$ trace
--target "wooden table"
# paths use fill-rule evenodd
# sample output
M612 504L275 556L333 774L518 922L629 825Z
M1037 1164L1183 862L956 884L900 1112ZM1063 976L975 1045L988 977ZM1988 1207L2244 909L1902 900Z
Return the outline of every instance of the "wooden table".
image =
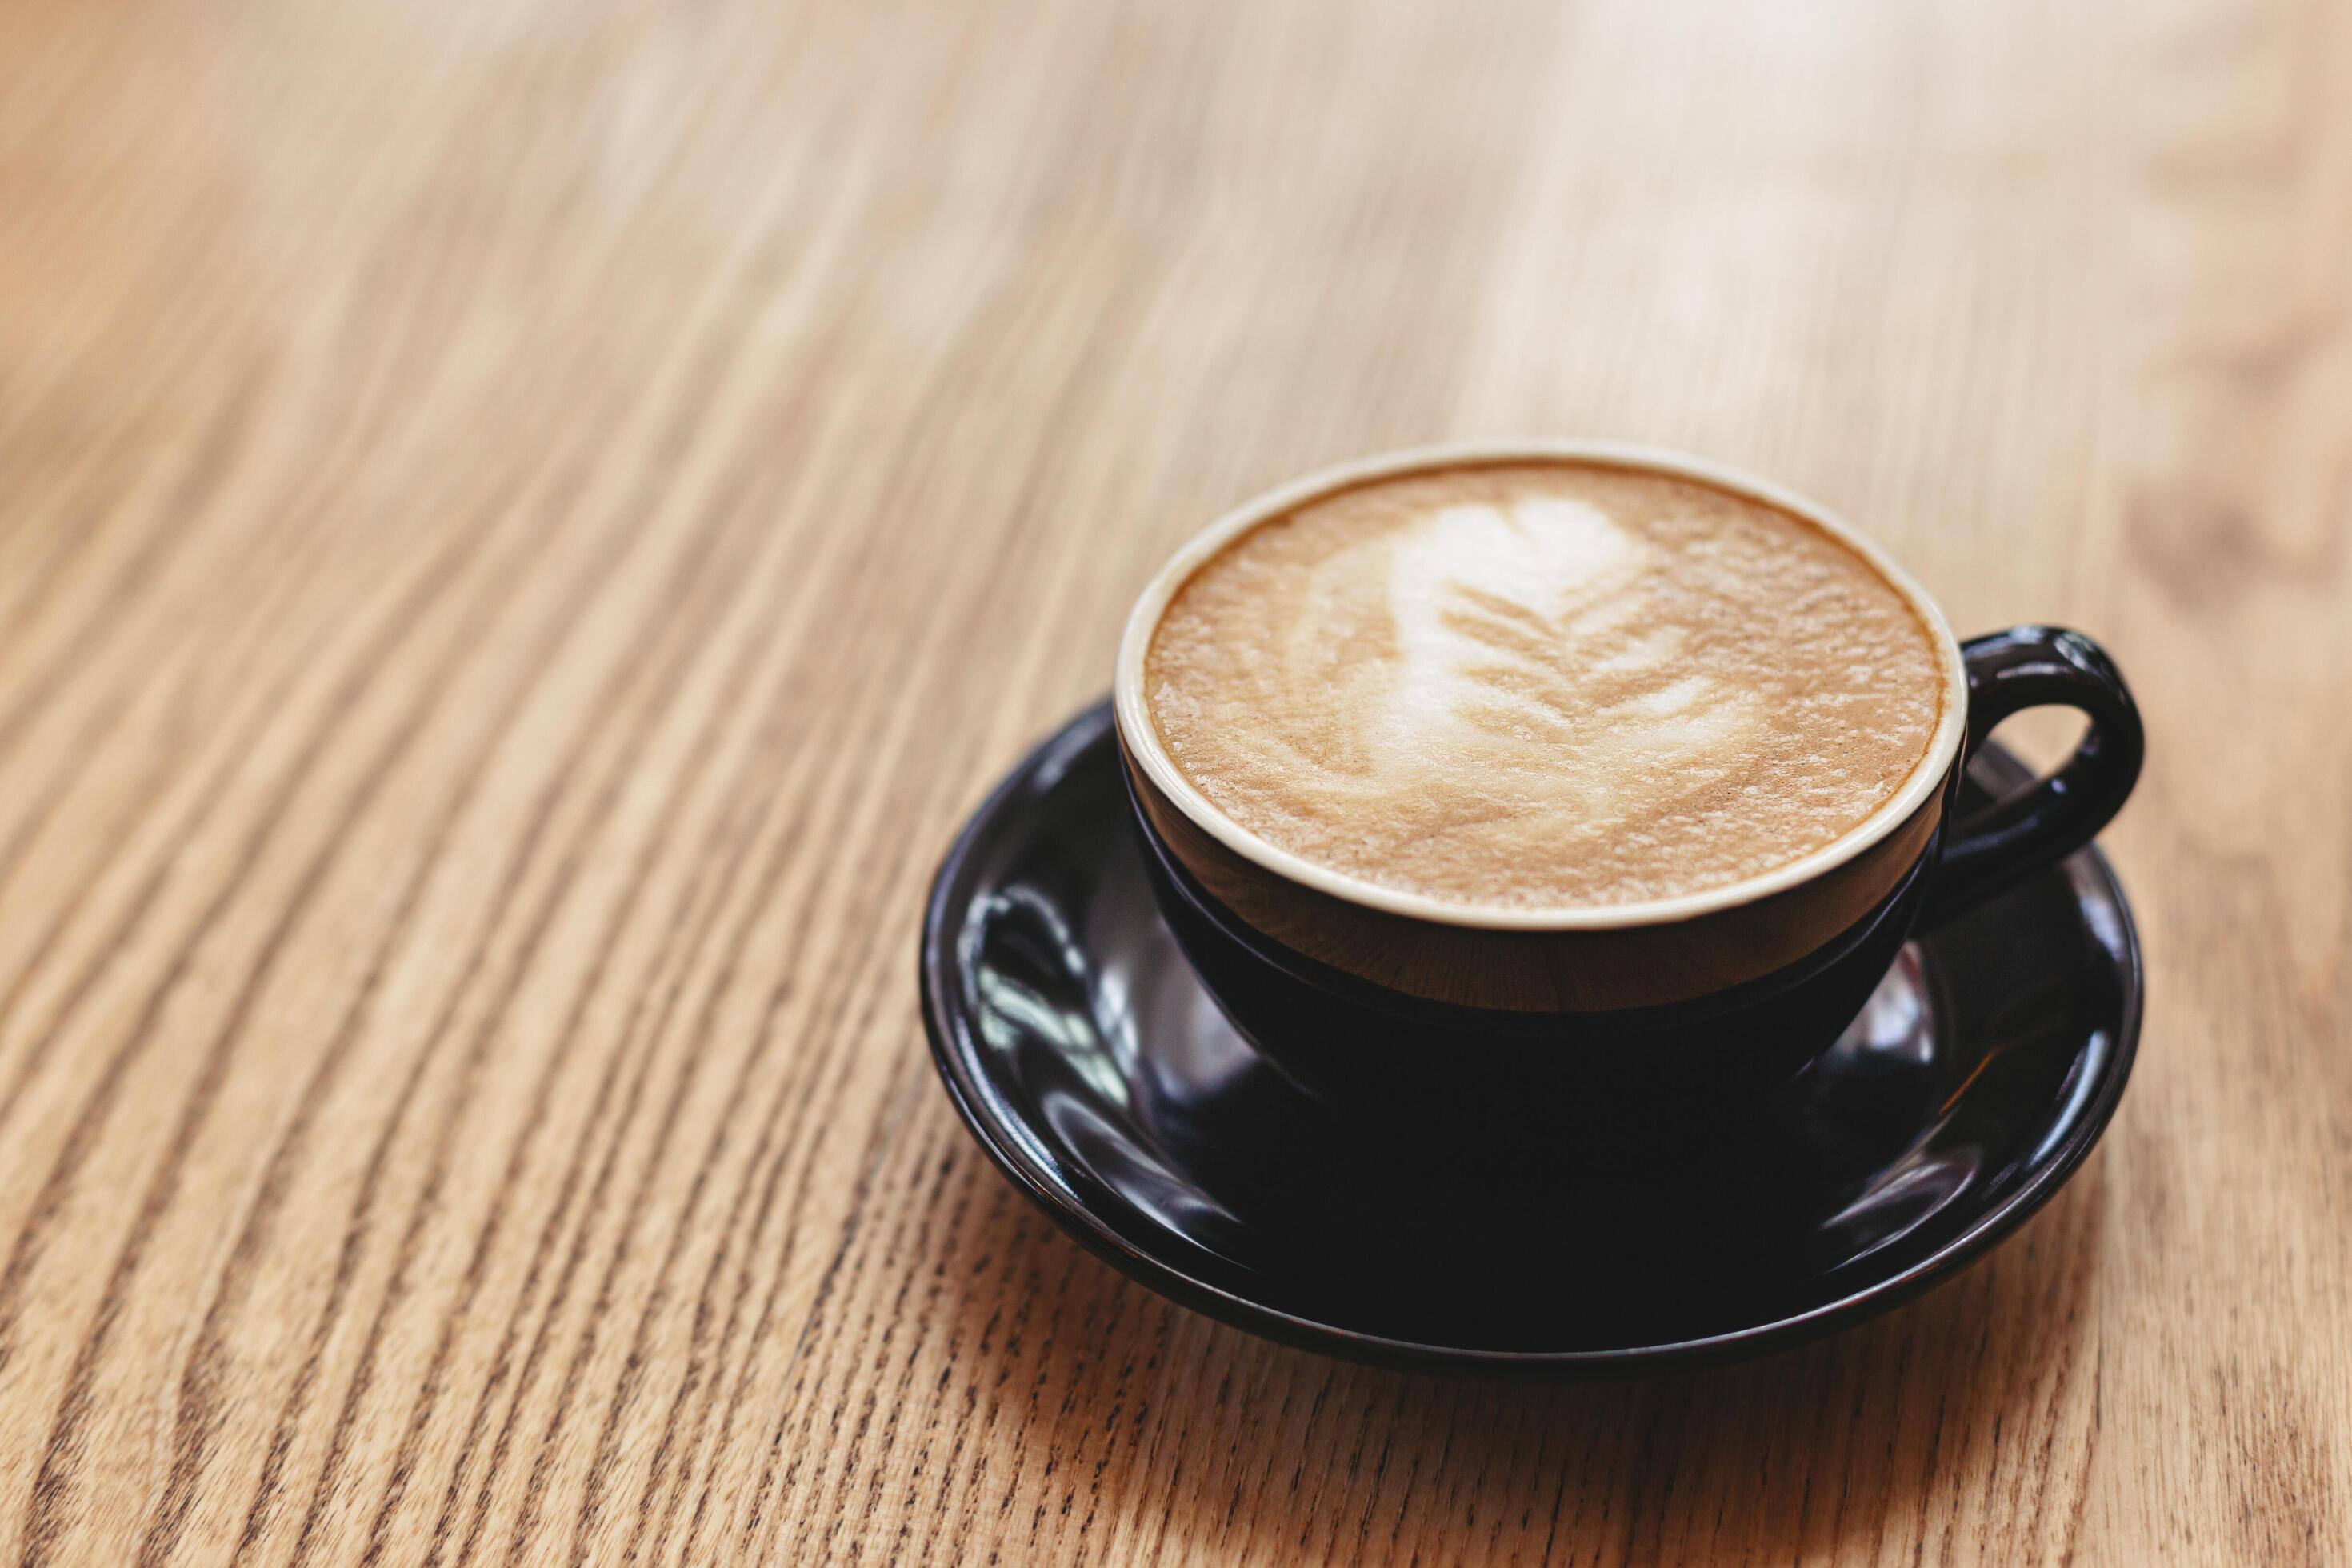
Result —
M927 4L913 0L256 0L241 5L17 0L0 12L0 1550L31 1563L849 1560L2341 1563L2352 1559L2352 8L2322 0L1732 4ZM1276 1349L1163 1303L1078 1251L1011 1192L961 1130L924 1058L912 974L919 893L957 822L1027 742L1101 689L1124 605L1163 552L1227 503L1326 459L1425 438L1520 432L1605 434L1693 447L1807 489L1885 538L1970 631L2036 617L2079 623L2119 650L2149 714L2150 768L2108 845L2136 898L2155 979L2138 1077L2099 1157L1991 1263L1876 1325L1760 1364L1632 1385L1542 1390L1391 1374Z

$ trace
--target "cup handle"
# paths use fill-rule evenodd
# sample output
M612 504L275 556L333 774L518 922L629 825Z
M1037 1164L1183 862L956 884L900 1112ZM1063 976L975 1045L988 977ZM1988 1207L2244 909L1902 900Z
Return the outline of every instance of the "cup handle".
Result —
M1997 725L2016 712L2040 706L2070 706L2087 713L2090 726L2072 757L2057 771L1951 824L1917 929L1932 928L2063 858L2090 841L2119 810L2137 782L2144 756L2144 732L2135 700L2112 660L2095 642L2077 631L2029 625L1972 639L1961 647L1969 701L1965 755L1973 756Z

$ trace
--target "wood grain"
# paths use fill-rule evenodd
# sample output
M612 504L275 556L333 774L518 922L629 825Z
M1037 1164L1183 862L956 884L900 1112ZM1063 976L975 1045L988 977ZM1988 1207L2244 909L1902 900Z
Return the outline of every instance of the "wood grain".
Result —
M1486 4L832 0L350 0L332 5L18 0L0 10L0 1552L29 1563L845 1561L2342 1562L2352 1558L2352 9L2318 0ZM922 1058L910 963L920 889L955 825L1025 742L1103 687L1123 607L1164 551L1226 504L1321 461L1422 439L1527 432L1616 436L1688 447L1806 489L1887 540L1969 631L2031 618L2080 623L2119 651L2149 714L2150 771L2109 843L2139 906L2155 979L2139 1076L2100 1157L1994 1261L1880 1324L1756 1366L1601 1389L1524 1390L1370 1372L1270 1347L1174 1309L1085 1258L1013 1196L960 1131Z

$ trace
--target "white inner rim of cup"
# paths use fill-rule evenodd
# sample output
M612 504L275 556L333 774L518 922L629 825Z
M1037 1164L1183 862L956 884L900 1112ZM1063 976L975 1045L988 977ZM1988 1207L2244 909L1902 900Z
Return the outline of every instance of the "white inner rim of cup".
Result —
M1842 519L1790 490L1720 465L1670 450L1614 442L1553 440L1435 445L1388 453L1328 468L1270 491L1222 516L1179 550L1148 584L1127 622L1118 657L1114 690L1115 717L1129 753L1157 788L1197 826L1240 856L1290 880L1367 908L1443 924L1482 929L1539 931L1621 929L1677 921L1748 903L1802 884L1858 855L1907 819L1942 783L1965 732L1967 686L1959 648L1938 606L1885 552ZM1804 521L1854 552L1902 595L1938 645L1945 681L1938 723L1927 747L1900 788L1867 817L1831 843L1754 877L1676 897L1613 905L1531 909L1458 903L1398 889L1329 869L1252 833L1223 815L1169 758L1144 693L1144 668L1151 637L1174 594L1196 571L1239 534L1334 490L1427 469L1520 461L1570 461L1693 480L1761 503Z

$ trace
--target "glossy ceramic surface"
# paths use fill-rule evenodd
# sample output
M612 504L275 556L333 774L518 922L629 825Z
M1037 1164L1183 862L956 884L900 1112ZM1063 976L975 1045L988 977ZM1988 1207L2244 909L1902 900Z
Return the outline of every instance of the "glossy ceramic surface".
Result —
M922 997L935 1059L954 1102L999 1167L1080 1242L1142 1282L1193 1308L1276 1339L1360 1359L1536 1376L1607 1375L1758 1352L1882 1311L1979 1257L2057 1189L2095 1143L2122 1091L2136 1045L2142 981L2127 906L2104 860L2088 849L1907 946L1853 1026L1748 1130L1679 1164L1619 1173L1574 1168L1529 1148L1501 1163L1409 1129L1373 1135L1303 1100L1234 1033L1179 952L1155 909L1124 801L1108 708L1093 709L1039 748L977 813L940 870L922 936ZM2029 775L1990 747L1972 765L1972 776L2005 795Z

